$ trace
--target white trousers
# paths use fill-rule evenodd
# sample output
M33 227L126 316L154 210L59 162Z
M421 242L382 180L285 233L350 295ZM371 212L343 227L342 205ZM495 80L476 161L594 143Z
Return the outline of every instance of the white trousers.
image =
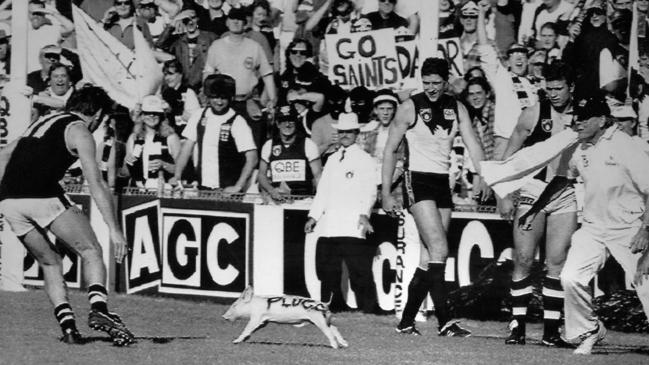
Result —
M565 316L565 337L569 340L575 340L581 335L596 328L597 322L592 303L592 292L589 282L601 270L610 253L630 277L636 273L637 264L640 254L632 254L630 248L632 238L638 231L638 226L625 229L611 230L585 223L573 234L570 248L561 275L561 279L565 296L564 306ZM649 318L649 281L645 280L642 285L635 287L646 314Z

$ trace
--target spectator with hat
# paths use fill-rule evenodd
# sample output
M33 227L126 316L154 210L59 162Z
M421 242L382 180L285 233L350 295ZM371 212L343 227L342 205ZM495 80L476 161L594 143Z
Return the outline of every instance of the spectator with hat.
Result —
M195 112L190 118L182 134L186 140L177 161L174 178L171 182L173 185L180 181L184 170L190 158L193 158L200 188L209 190L220 189L227 193L237 193L245 191L250 177L258 162L257 151L251 129L243 117L231 107L236 94L236 86L235 81L231 76L223 74L208 75L204 82L203 92L207 98L208 106Z
M33 94L37 94L44 90L48 87L49 79L49 72L52 64L60 62L62 49L58 45L50 44L52 45L47 45L40 49L39 54L39 62L41 66L40 70L36 70L28 73L26 83L32 90Z
M45 45L60 45L64 38L70 36L74 31L74 25L72 21L61 14L54 8L46 8L43 2L36 0L30 0L29 5L29 16L30 26L27 33L27 72L38 70L39 66L39 52Z
M396 114L396 111L400 103L396 94L391 89L382 89L377 91L375 96L372 102L374 119L367 124L363 129L369 135L366 141L364 150L370 154L375 160L377 171L376 173L377 185L381 185L381 172L383 155L389 132L389 128ZM403 171L403 151L399 151L398 165L394 172L395 180Z
M259 184L262 190L269 194L274 201L280 203L286 201L286 195L313 195L322 171L322 166L317 147L313 141L298 130L297 125L297 116L294 110L289 106L283 106L276 115L276 129L271 138L262 146L259 168Z
M500 63L496 50L488 41L484 24L489 5L482 3L479 9L479 15L477 32L479 42L480 64L493 90L496 103L494 107L494 139L495 145L494 158L500 158L517 123L522 110L537 103L538 99L537 90L526 77L528 66L528 49L520 44L514 44L510 46L507 53L506 66Z
M228 14L227 24L230 32L224 37L213 42L208 51L206 63L204 69L204 77L215 73L228 74L236 80L236 92L232 99L230 106L246 119L251 125L257 144L261 145L266 137L265 133L266 125L265 121L261 121L261 112L255 98L264 97L259 101L269 110L273 111L277 101L273 70L262 48L257 42L245 37L245 28L247 20L247 13L242 9L233 7ZM264 85L264 92L259 95L256 89L260 76Z
M340 136L340 148L331 156L329 161L325 166L305 226L305 232L312 233L317 224L319 236L316 249L316 270L321 274L322 282L320 299L331 300L330 308L334 311L344 310L346 306L341 290L342 261L344 260L348 269L352 289L355 293L356 301L359 309L366 313L375 312L377 302L375 288L372 277L372 264L377 247L366 240L366 235L374 232L369 219L376 197L376 186L374 160L355 143L360 130L360 125L355 113L341 113L335 126Z
M162 98L156 95L147 95L141 101L139 110L134 114L135 125L134 130L127 140L125 163L131 177L132 185L153 189L158 189L173 176L175 169L175 164L181 149L180 140L166 116L166 111L168 107Z

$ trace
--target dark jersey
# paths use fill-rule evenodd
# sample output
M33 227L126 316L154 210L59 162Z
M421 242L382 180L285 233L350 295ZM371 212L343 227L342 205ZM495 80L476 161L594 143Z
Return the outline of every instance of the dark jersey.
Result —
M66 144L65 135L68 128L74 124L84 123L79 117L66 113L58 113L41 118L30 126L19 141L11 156L6 168L4 176L0 185L0 200L10 198L46 198L60 196L64 192L59 182L64 176L66 171L77 159L76 151L69 150Z
M275 137L272 142L271 153L269 159L269 169L271 182L274 187L279 187L282 181L286 183L291 190L291 194L300 195L310 195L314 193L313 184L312 185L313 176L305 149L306 137L298 135L293 143L286 147L279 138Z
M546 140L552 136L553 129L552 108L550 101L547 99L541 99L539 102L540 113L539 111L539 118L533 130L523 143L523 148L531 146L539 142ZM545 181L547 176L547 167L541 170L534 178Z

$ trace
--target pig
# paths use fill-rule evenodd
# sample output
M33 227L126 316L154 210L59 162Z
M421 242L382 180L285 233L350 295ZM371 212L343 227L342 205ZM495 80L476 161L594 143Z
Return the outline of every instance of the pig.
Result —
M240 296L223 315L224 320L233 321L240 318L248 318L249 321L243 331L233 342L237 344L247 340L254 331L264 326L269 322L284 324L290 324L300 327L310 322L319 327L328 339L331 347L336 348L349 346L335 326L331 324L331 314L328 304L305 297L288 295L263 297L254 295L254 290L252 286L248 286Z

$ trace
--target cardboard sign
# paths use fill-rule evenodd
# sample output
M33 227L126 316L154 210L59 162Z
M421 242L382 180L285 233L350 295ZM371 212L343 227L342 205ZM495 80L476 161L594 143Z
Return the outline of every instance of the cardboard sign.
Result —
M394 29L381 29L381 30L340 35L326 35L326 41L329 64L329 80L345 89L351 89L357 86L364 86L370 89L376 89L392 87L399 87L401 78L395 45Z

